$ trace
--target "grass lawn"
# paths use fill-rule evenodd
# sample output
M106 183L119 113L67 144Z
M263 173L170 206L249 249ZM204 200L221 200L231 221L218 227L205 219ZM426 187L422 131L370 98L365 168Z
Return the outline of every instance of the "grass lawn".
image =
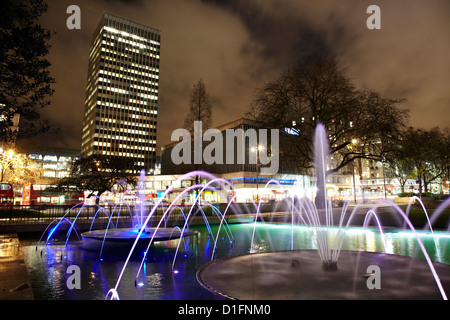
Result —
M387 207L377 211L377 215L380 220L383 227L387 227L402 228L404 224L404 218L396 211L392 209ZM450 220L450 208L442 211L436 219L435 219L433 215L436 209L426 209L430 220L433 220L432 225L433 229L442 230L447 230L449 226ZM425 228L425 227L429 229L428 220L423 209L413 206L410 211L408 217L415 229L420 230ZM364 215L362 215L356 219L355 224L363 224ZM372 226L376 226L376 221L372 217L370 225ZM400 206L406 214L406 205L404 206ZM409 228L406 224L406 228L409 229Z
M410 212L409 217L414 226L418 228L422 228L426 225L428 225L427 217L422 209L413 208ZM433 224L433 229L438 229L447 230L449 225L450 209L444 209L436 219ZM433 212L434 214L435 209L426 210L430 218L430 219L434 219Z

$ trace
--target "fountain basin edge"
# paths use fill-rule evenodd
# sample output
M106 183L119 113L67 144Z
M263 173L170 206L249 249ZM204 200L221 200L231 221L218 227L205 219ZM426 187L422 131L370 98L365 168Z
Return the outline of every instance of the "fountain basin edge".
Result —
M92 250L100 250L103 244L104 247L110 249L115 247L123 249L131 248L135 241L139 233L139 229L133 228L117 228L108 230L102 229L85 232L81 234L84 248ZM137 244L140 246L147 246L152 239L153 242L174 240L197 234L197 230L186 230L182 233L178 228L146 228L141 234Z
M342 250L339 259L337 269L332 271L322 269L320 259L316 250L291 250L260 253L256 253L217 259L201 267L197 272L197 279L201 286L220 297L228 299L251 300L343 300L351 299L364 300L405 300L441 300L442 296L437 286L427 262L421 259L391 254L373 252ZM450 291L450 266L442 263L433 263L435 269L446 292ZM380 289L370 289L368 285L368 278L367 274L368 266L378 265L380 272Z

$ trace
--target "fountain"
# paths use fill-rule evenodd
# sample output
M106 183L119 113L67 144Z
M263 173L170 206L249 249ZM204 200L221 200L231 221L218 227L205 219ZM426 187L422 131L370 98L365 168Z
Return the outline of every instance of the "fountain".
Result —
M256 208L253 222L249 250L232 255L235 239L226 218L230 215L229 211L239 215L232 206L233 199L229 200L223 213L209 203L200 204L201 195L206 190L217 190L214 185L220 185L220 189L233 188L230 182L203 171L192 171L180 177L176 183L168 187L162 196L148 211L144 210L142 192L144 177L142 172L138 186L139 204L132 217L133 224L132 228L118 228L112 218L120 216L120 207L115 206L111 215L101 206L94 215L103 214L108 217L107 228L82 233L83 247L97 250L100 257L105 248L112 248L114 253L121 245L127 249L114 287L106 295L106 299L119 299L119 287L122 281L131 277L125 271L130 264L135 265L134 287L138 289L145 284L140 277L145 272L147 256L152 254L150 249L155 242L180 239L176 244L170 266L172 277L179 277L181 273L177 258L184 238L198 233L190 228L190 220L198 214L203 219L208 235L205 253L209 255L208 262L195 271L198 283L208 291L220 297L233 299L447 299L446 293L450 288L450 266L443 263L432 262L418 233L408 218L410 205L405 213L394 203L388 202L396 215L401 217L416 240L424 259L377 252L361 251L363 236L359 240L359 249L343 250L344 241L354 218L360 214L358 205L350 212L346 203L340 213L333 210L330 199L323 197L319 210L316 203L306 198L293 199L288 213L291 217L291 235L290 250L284 249L260 252L256 243L256 229L261 226L258 221L263 218L260 211L262 199L252 205ZM324 182L327 152L326 132L320 124L315 134L317 180ZM159 216L156 212L176 184L183 180L199 176L205 178L208 183L193 185L184 189ZM377 207L386 201L381 201L364 214L363 230L369 226L371 219L375 219L382 243L385 249L384 230L377 214ZM294 233L300 225L306 229L315 247L295 249ZM61 224L70 224L66 240L67 245L71 230L76 230L76 218L70 221L65 214L53 228L48 227L47 244L55 231ZM190 206L179 208L175 203L194 190L198 190L196 198ZM213 232L205 213L206 207L210 209L217 222L217 234ZM224 257L217 258L219 242L228 242L230 253ZM170 228L167 223L176 208L182 222ZM144 253L139 258L140 264L136 265L132 257L135 252ZM436 236L432 230L433 217L429 219L425 209L432 238ZM372 286L371 281L378 281L381 275L381 290L378 283ZM84 203L71 209L82 211ZM450 200L434 213L439 214ZM277 181L269 180L265 187ZM219 240L220 232L226 235ZM187 254L183 251L183 257L187 259Z
M164 241L177 239L195 234L195 230L187 230L183 232L177 228L170 228L164 227L152 228L147 226L148 221L155 213L163 198L159 199L150 212L146 213L144 209L145 207L145 199L144 195L145 185L145 171L142 169L137 186L137 199L134 214L132 218L134 226L130 228L109 228L113 213L108 221L107 229L88 231L81 234L85 247L90 249L99 250L101 255L103 252L104 248L109 249L127 248L129 249L137 245L139 240L139 246L147 246L152 241Z
M138 196L134 206L134 213L128 204L125 204L123 197L118 204L115 204L110 215L105 206L97 205L97 209L93 217L89 231L84 232L79 235L76 227L78 218L86 206L86 202L81 202L70 209L61 217L52 221L44 231L36 246L36 251L47 233L46 241L41 251L41 255L52 238L55 232L65 224L69 225L65 238L65 248L73 231L75 232L79 240L83 240L83 249L99 251L99 258L105 252L117 253L118 250L127 252L135 247L149 247L151 242L174 240L193 235L198 231L188 229L188 222L182 210L184 227L182 231L178 226L168 227L166 218L170 218L174 206L172 205L165 209L162 202L173 188L173 186L167 189L162 198L159 198L155 204L151 206L151 210L146 212L145 209L143 192L145 183L145 172L142 170L138 183ZM132 227L118 227L119 216L123 210L124 205L131 218ZM157 208L162 208L163 212L164 226L161 226L161 221L155 229L148 226L150 218L156 217ZM103 213L107 218L107 223L106 228L102 229L93 230L94 223L100 213ZM71 221L68 217L72 212L76 212L76 216ZM117 222L114 226L113 219L117 218ZM192 187L184 191L186 192L192 189ZM186 175L185 179L191 176Z
M137 256L142 256L141 264L137 272L136 279L139 275L153 244L166 241L182 239L197 234L197 230L190 228L190 223L196 215L200 215L216 247L218 239L212 232L205 211L208 207L214 217L220 221L220 227L224 229L227 235L229 243L232 245L234 241L233 236L229 229L225 216L232 202L230 202L223 214L215 207L203 200L204 204L200 204L202 193L207 190L218 191L214 185L219 184L221 189L226 185L233 187L227 180L217 178L207 172L195 171L186 174L179 178L176 183L171 185L148 211L145 210L143 192L145 176L142 171L138 184L138 198L133 212L127 207L127 212L131 213L132 227L121 228L117 226L123 203L122 199L114 207L110 215L106 207L99 206L93 217L90 230L79 235L76 226L78 218L85 207L86 203L80 203L74 206L61 217L51 222L44 231L36 246L36 252L45 235L46 239L40 252L41 256L58 230L64 223L69 225L65 238L63 251L60 256L62 260L71 235L73 231L82 242L82 248L91 251L98 252L99 261L103 261L102 255L106 252L110 255L117 256L128 252L122 271L117 282L117 287L128 264L134 253L138 252ZM184 189L167 207L163 207L163 202L178 182L197 176L203 177L209 180L206 185L196 184ZM175 205L184 197L196 189L200 190L192 205L181 208ZM107 224L105 229L92 230L95 220L101 212L107 217ZM172 226L168 226L174 209L178 209L177 216L182 218L174 221L182 222ZM182 241L177 241L175 255L172 264L172 273L179 272L175 269L176 257ZM71 212L76 212L76 216L71 221L68 217ZM150 227L151 222L155 218L157 222L155 227ZM162 216L156 214L158 208L162 208ZM119 297L116 293L111 292L111 298ZM135 279L135 287L139 283ZM112 222L117 217L117 223Z
M307 199L302 199L292 209L292 222L295 216L310 229L311 236L316 245L317 250L291 250L248 254L214 260L199 269L197 273L197 279L204 288L222 297L232 299L428 299L447 299L446 293L450 288L450 267L445 264L433 263L415 229L404 212L392 202L394 208L415 235L425 260L389 254L358 251L345 251L341 250L344 237L358 206L351 212L345 225L346 205L342 210L336 232L330 232L335 229L331 201L325 197L315 202L323 209L319 209L315 204ZM328 152L326 133L324 127L319 123L315 133L315 160L318 185L324 191L326 163ZM382 235L383 231L375 210L368 210L363 226L366 227L370 218L375 217L379 229ZM368 281L376 276L383 279L381 290L373 290ZM374 267L380 274L373 274Z

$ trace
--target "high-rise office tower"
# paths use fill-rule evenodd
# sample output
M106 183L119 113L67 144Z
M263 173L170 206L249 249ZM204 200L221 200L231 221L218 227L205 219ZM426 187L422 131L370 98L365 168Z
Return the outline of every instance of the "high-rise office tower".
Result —
M94 154L112 157L133 158L135 163L133 170L137 173L143 168L147 171L154 168L156 153L156 134L158 103L160 48L161 31L108 14L104 14L95 32L91 46L89 58L85 106L85 115L83 124L81 157L86 157Z

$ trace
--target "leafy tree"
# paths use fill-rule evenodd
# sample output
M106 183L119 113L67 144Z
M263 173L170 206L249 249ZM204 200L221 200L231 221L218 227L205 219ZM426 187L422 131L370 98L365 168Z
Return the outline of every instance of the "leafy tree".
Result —
M40 116L38 109L49 105L49 98L54 92L50 85L55 82L49 71L50 62L45 58L49 51L50 46L48 42L52 35L50 31L42 27L38 22L39 17L47 11L47 4L40 0L2 0L0 10L0 110L0 141L13 141L17 138L24 138L48 131L50 127L46 121L39 121ZM20 131L12 128L14 115L20 117Z
M450 149L450 136L448 132L442 131L437 127L427 130L410 127L402 134L400 160L407 161L411 163L413 167L412 172L412 176L419 181L419 192L428 192L428 186L432 181L442 182L449 170L448 153Z
M414 173L414 165L411 158L404 158L400 152L395 154L397 155L392 157L385 161L386 165L385 172L386 176L396 178L400 185L400 189L403 194L405 191L405 185L408 179L414 178L413 171Z
M14 150L11 149L7 150L1 150L0 155L0 182L12 183L17 178L17 174L24 166L24 160L21 154L16 153Z
M27 159L26 154L12 148L7 148L5 144L0 150L0 182L10 183L18 187L30 183L35 183L40 177L44 171L41 165L36 160Z
M115 157L105 157L97 155L93 155L88 157L79 159L73 163L70 174L69 176L58 181L57 188L60 190L69 190L74 187L79 191L88 191L92 192L87 196L90 197L96 194L99 196L107 191L111 191L114 185L120 181L124 181L129 184L135 184L138 178L132 173L130 169L134 164L134 160Z

